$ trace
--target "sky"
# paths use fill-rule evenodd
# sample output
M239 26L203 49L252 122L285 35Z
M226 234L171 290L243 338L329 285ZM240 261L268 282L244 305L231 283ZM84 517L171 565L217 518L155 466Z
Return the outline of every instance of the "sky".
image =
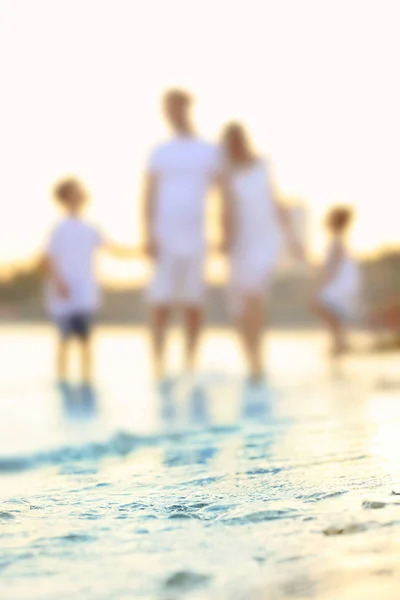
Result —
M0 107L0 193L2 212L0 219L0 269L38 255L58 214L49 196L53 182L66 174L75 173L83 179L93 195L88 216L102 227L108 237L125 244L140 240L140 193L142 173L151 147L167 135L158 100L164 89L174 85L190 89L196 97L195 117L198 132L210 140L217 140L223 123L234 118L245 122L259 151L271 159L282 195L306 202L309 217L308 244L316 254L323 246L322 216L330 205L340 202L355 205L357 215L351 244L358 253L371 253L383 247L400 243L398 209L400 194L398 167L400 156L400 87L398 83L400 40L398 33L400 5L394 0L0 0L0 68L2 89ZM123 273L110 261L107 273Z

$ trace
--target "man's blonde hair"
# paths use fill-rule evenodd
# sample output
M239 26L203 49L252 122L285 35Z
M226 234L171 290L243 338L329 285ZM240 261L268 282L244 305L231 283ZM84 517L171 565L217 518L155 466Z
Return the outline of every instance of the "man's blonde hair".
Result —
M172 88L174 89L167 90L164 95L164 102L175 102L180 104L184 106L188 106L192 103L193 99L190 93L185 90L178 88Z

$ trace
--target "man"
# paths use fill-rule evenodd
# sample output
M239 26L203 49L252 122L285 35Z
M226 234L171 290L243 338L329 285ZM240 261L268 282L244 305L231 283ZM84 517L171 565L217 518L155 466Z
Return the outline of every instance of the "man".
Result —
M178 308L182 313L185 330L186 369L190 371L194 369L196 354L202 323L202 312L204 296L204 264L205 252L204 219L206 194L218 176L218 153L216 148L197 137L190 118L191 98L185 91L173 90L167 92L163 99L163 107L166 118L173 132L173 138L158 147L152 153L146 174L145 195L145 223L146 251L154 262L154 276L149 291L149 300L152 307L152 341L156 376L161 380L165 377L164 356L167 328L173 311Z

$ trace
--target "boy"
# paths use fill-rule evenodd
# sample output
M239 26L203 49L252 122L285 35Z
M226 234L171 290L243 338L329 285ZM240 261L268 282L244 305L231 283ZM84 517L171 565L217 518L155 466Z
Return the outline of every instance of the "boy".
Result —
M326 220L326 226L332 240L328 252L317 281L317 289L313 303L313 308L315 312L326 324L331 334L332 340L332 355L337 356L346 351L347 347L345 332L345 321L349 318L355 317L360 312L360 296L361 286L359 266L351 256L347 247L345 239L353 217L352 211L346 207L334 207L329 213Z
M86 192L78 180L71 178L62 181L55 186L54 193L55 198L63 208L66 215L53 232L45 255L44 264L47 275L46 290L46 300L49 313L58 326L61 335L58 352L58 377L61 382L66 380L67 374L68 343L71 338L76 338L79 342L81 361L82 379L84 383L90 383L92 377L91 348L90 338L92 321L99 304L99 291L94 269L94 260L97 250L105 244L101 233L81 217L87 198ZM108 244L106 248L119 255L132 255L132 251Z

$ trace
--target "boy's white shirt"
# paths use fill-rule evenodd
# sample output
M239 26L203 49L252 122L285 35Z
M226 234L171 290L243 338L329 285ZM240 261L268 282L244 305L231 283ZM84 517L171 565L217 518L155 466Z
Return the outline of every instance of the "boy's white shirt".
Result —
M46 252L58 274L67 286L69 293L67 298L60 297L53 282L49 279L46 283L45 295L47 308L52 317L59 318L76 313L94 312L99 307L99 288L95 272L94 262L96 251L104 242L102 235L99 230L83 220L73 217L67 217L60 222L52 232Z

